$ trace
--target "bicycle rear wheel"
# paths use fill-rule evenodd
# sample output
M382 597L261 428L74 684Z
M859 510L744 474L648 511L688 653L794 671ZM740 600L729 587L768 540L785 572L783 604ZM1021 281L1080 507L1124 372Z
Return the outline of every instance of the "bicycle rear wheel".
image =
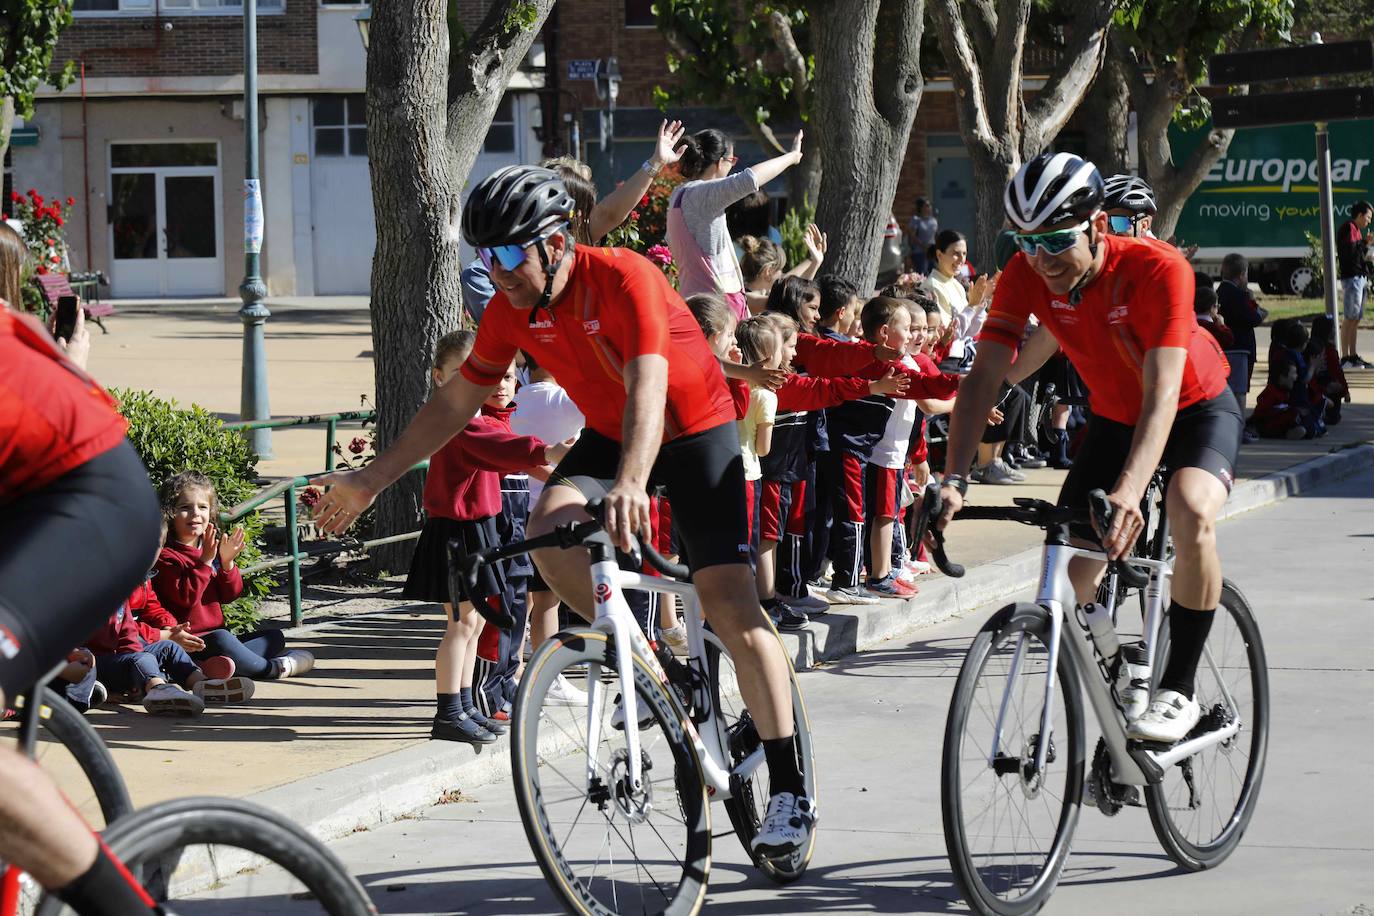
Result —
M59 787L65 796L93 828L100 829L133 810L127 787L106 745L90 722L59 694L46 687L37 693L41 704L39 737L35 749L35 761Z
M710 810L696 749L685 728L681 709L652 669L641 658L620 659L607 633L585 628L560 632L536 651L523 675L513 721L511 752L516 799L531 848L551 888L569 911L578 914L661 914L691 916L702 907L710 864ZM630 785L625 731L612 726L618 692L618 664L631 664L639 714L651 714L640 730L641 788ZM589 703L571 707L548 697L559 676L587 680ZM597 740L589 741L589 723L598 724ZM589 694L594 686L598 695L594 704Z
M157 804L130 814L103 834L106 844L157 901L180 916L228 916L252 912L323 914L330 916L376 916L377 911L362 888L333 854L303 828L262 807L240 800L216 798L185 798ZM71 916L72 911L59 900L45 896L36 916Z
M1253 813L1266 764L1269 709L1267 665L1259 629L1247 600L1233 583L1224 582L1222 595L1197 673L1196 694L1203 717L1189 738L1220 728L1234 717L1240 717L1240 731L1228 741L1212 746L1167 769L1163 782L1146 788L1146 802L1154 829L1166 852L1182 867L1194 871L1214 867L1224 861L1237 847ZM1161 628L1156 658L1168 658L1169 633L1167 615Z
M1060 651L1049 735L1042 738L1042 713L1048 677L1049 612L1036 605L1014 604L997 613L976 636L963 663L951 703L944 740L941 795L946 844L954 876L966 902L976 913L1018 916L1036 912L1049 900L1067 859L1080 808L1084 770L1084 726L1079 685L1067 652ZM1043 770L1037 768L1036 757L1043 740L1049 741ZM996 757L991 751L1000 717L1001 729Z
M761 762L746 776L735 779L731 797L724 804L738 838L758 869L777 883L789 883L803 876L814 850L816 831L812 829L809 842L785 860L760 857L754 854L751 843L760 830L770 797L766 764ZM762 743L751 716L737 692L737 679L733 661L716 635L708 631L705 635L708 676L722 745L729 755L728 763L732 770L756 753L762 754ZM795 728L795 749L807 796L818 805L815 757L808 717L796 674L789 663L788 667Z

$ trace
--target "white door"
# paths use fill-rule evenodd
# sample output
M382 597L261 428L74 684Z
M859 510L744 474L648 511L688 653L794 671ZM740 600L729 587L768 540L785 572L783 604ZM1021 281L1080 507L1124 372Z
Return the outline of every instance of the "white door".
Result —
M185 296L224 295L225 287L221 239L222 211L217 143L112 143L110 153L109 239L112 269L112 291L115 296Z
M366 130L363 95L317 97L312 104L313 155L311 159L311 201L315 286L316 294L367 294L370 288L371 270L376 238L366 146Z

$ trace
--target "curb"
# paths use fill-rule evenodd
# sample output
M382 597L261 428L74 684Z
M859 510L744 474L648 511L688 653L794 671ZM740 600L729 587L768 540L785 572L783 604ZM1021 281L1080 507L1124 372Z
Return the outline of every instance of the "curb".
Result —
M248 799L287 816L324 841L388 823L436 803L460 787L469 788L502 779L509 774L508 747L504 741L481 751L464 745L431 741L251 795ZM887 600L877 605L838 608L814 621L808 630L781 635L798 671L859 652L941 621L964 614L1032 586L1039 570L1039 546L1003 559L971 568L963 579L935 578L922 581L920 595L905 602ZM1269 505L1374 466L1374 444L1362 443L1344 448L1265 477L1244 482L1234 489L1221 515L1223 520Z

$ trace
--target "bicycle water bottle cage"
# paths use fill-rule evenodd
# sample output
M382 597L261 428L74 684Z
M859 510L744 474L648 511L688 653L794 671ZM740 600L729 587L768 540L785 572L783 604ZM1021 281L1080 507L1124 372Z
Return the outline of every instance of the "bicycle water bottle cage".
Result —
M1114 511L1104 490L1094 489L1088 496L1091 514L1099 532L1106 533L1110 528ZM1149 583L1149 574L1134 567L1125 560L1111 561L1109 568L1127 586L1133 588L1143 588Z

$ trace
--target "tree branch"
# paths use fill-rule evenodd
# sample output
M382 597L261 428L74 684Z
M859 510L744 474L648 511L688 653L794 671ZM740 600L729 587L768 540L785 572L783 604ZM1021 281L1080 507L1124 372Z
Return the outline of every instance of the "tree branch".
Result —
M955 89L956 107L964 137L980 146L987 155L992 155L996 142L987 117L981 73L962 18L958 0L933 0L929 8Z
M1037 154L1054 139L1079 105L1105 60L1108 33L1115 2L1091 2L1079 5L1080 13L1075 16L1072 37L1046 82L1043 90L1027 105L1025 130L1022 139L1022 154L1027 157Z
M470 92L492 93L496 101L492 107L493 113L511 76L520 64L551 10L556 0L506 0L491 5L481 23L464 44L462 56L455 56L451 47L448 97L450 108L458 98ZM532 24L526 27L516 25L521 15L532 15Z
M1000 20L994 0L968 0L964 7L969 11L965 21L973 46L980 60L996 60L993 56Z
M995 36L992 46L981 60L984 66L995 66L1009 75L1006 79L994 79L985 84L986 112L993 135L1007 136L1019 122L1022 103L1022 62L1031 4L1029 0L1002 0L997 14Z
M810 85L807 70L807 61L796 43L789 20L781 11L774 10L769 14L768 23L770 32L775 40L777 49L782 57L784 66L793 81L791 93L800 111L807 111L810 94Z

